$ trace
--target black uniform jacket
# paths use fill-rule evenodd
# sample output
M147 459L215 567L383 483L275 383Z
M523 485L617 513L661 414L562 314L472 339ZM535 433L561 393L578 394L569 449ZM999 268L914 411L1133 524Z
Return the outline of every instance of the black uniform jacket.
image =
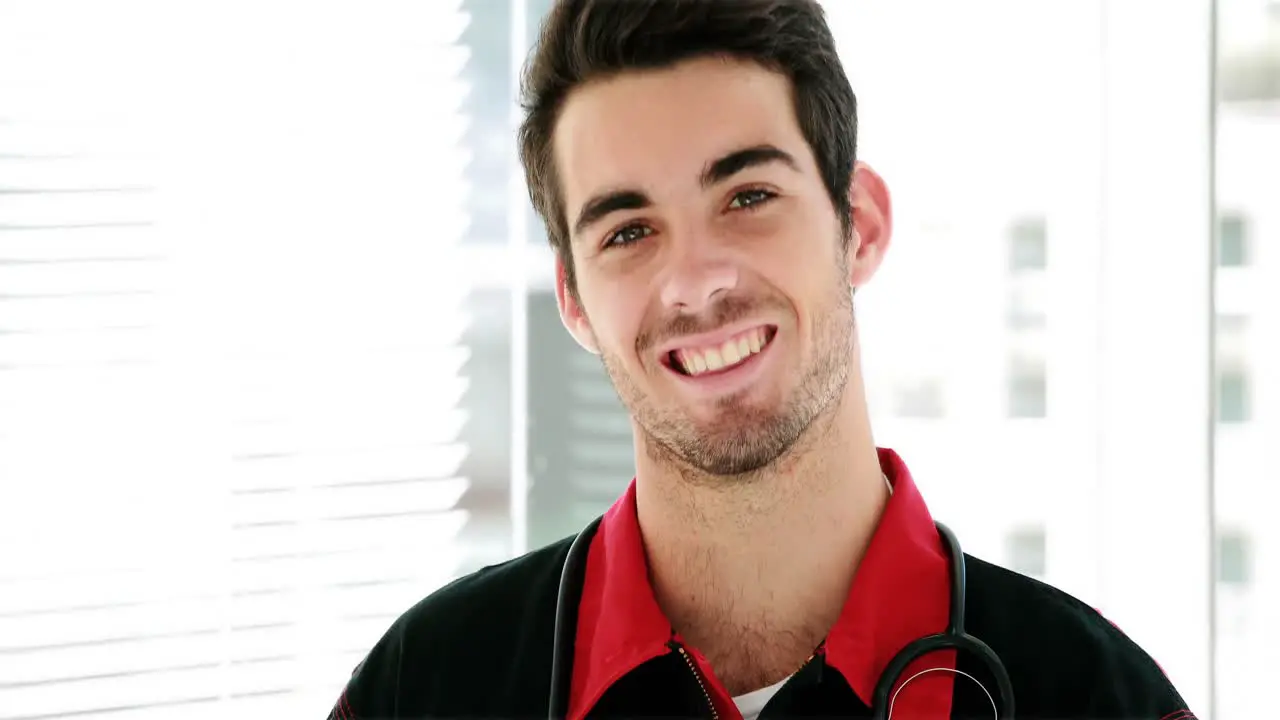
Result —
M557 593L571 538L508 562L480 570L433 593L400 616L357 667L329 716L333 720L400 718L531 718L547 716ZM1091 607L1045 584L968 556L966 629L998 653L1011 677L1019 719L1195 720L1154 660ZM569 711L570 720L622 717L741 718L739 711L700 653L682 642L657 604L651 590L636 512L634 484L604 517L587 554L578 611ZM759 719L798 717L869 717L872 687L894 654L911 640L945 630L949 607L949 563L931 517L905 465L892 450L880 450L881 463L894 490L857 572L842 614L812 658L771 699ZM928 672L909 681L896 696L893 719L992 718L991 703L983 687L999 700L995 682L978 659L949 651L925 656L909 667L903 679L935 667L959 672Z

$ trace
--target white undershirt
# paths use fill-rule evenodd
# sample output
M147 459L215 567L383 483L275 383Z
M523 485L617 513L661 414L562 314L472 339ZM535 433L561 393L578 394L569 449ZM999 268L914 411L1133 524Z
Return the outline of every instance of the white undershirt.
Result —
M768 702L790 678L786 678L770 686L738 696L733 699L744 720L755 720Z

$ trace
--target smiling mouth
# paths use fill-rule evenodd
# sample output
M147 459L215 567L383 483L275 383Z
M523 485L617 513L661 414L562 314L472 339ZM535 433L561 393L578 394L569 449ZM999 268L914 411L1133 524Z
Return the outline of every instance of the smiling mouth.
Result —
M665 364L678 374L689 377L696 377L726 372L739 366L767 348L777 334L777 327L771 325L756 327L733 336L721 344L713 346L680 348L672 351L664 357Z

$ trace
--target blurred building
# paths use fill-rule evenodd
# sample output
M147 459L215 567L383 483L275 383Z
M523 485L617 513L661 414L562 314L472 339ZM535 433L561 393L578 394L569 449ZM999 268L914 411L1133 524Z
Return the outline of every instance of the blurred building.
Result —
M1243 718L1256 715L1267 701L1271 672L1280 665L1280 562L1280 528L1274 520L1273 482L1280 474L1280 328L1280 195L1280 2L1225 3L1220 21L1216 150L1218 211L1216 257L1216 409L1215 488L1217 603L1217 669L1221 718Z

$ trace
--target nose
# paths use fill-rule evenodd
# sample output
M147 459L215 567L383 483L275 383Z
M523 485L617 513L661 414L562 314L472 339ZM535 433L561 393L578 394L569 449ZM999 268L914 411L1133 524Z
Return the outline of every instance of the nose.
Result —
M695 240L671 243L662 281L660 297L664 307L688 314L700 313L715 302L718 295L729 292L736 288L740 279L739 270L728 254L718 250L714 243Z

